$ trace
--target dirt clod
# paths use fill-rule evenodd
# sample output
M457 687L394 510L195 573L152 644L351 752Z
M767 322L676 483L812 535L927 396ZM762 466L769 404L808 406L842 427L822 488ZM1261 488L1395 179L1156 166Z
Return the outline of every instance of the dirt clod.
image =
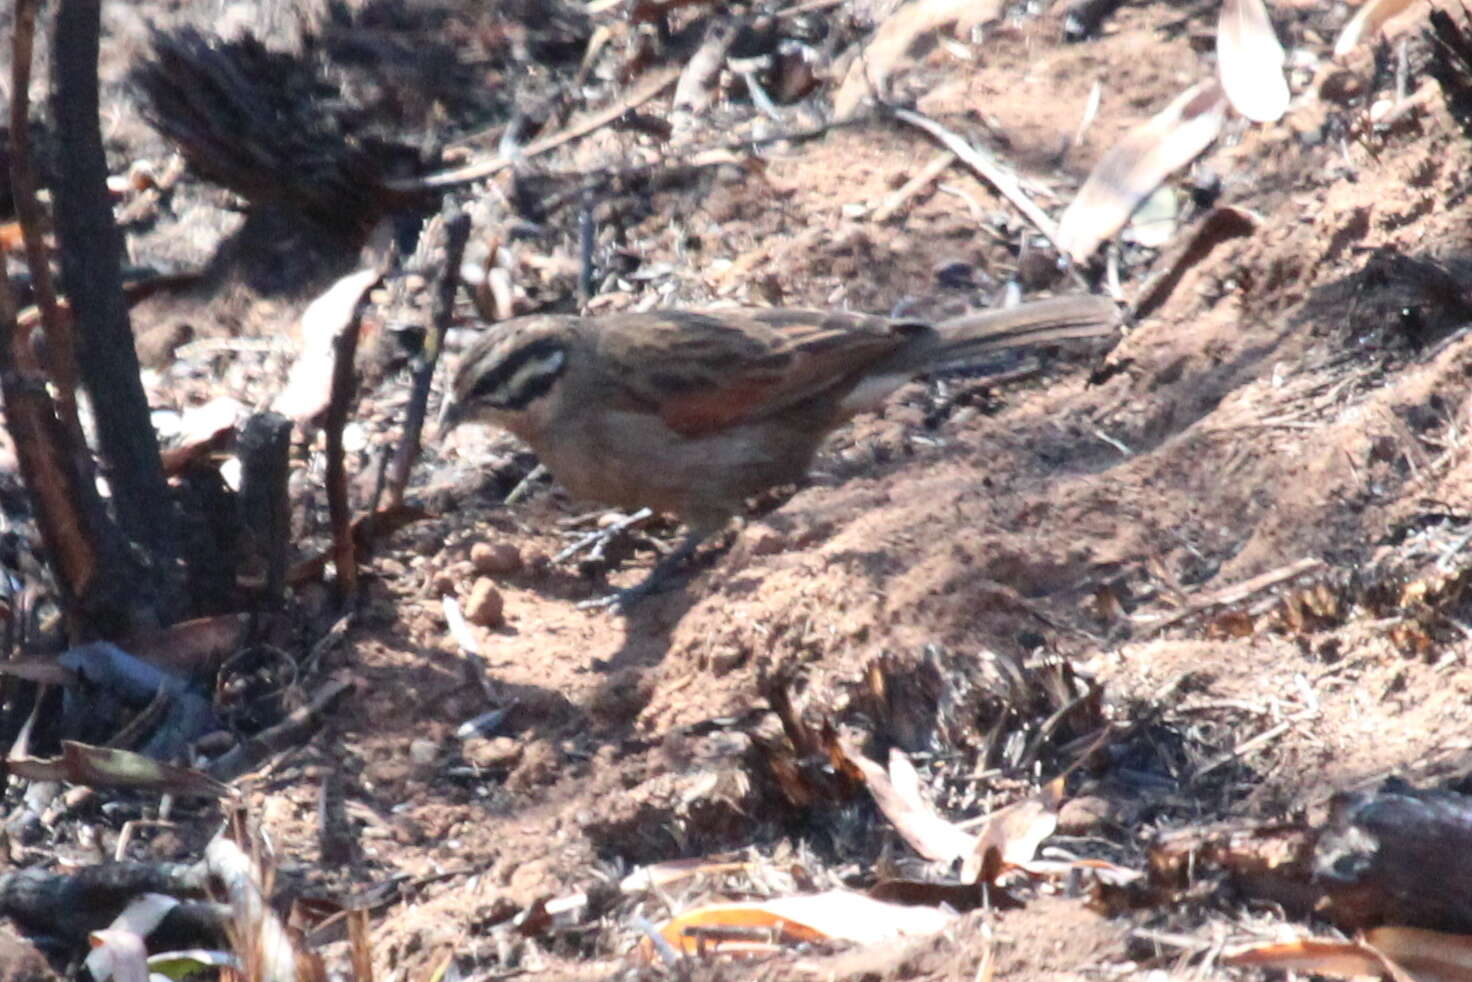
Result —
M471 623L486 627L500 627L504 622L504 601L502 595L490 578L480 578L475 581L465 605L465 616Z
M470 559L476 571L482 574L496 576L516 573L523 568L522 552L510 543L493 543L479 542L471 547Z

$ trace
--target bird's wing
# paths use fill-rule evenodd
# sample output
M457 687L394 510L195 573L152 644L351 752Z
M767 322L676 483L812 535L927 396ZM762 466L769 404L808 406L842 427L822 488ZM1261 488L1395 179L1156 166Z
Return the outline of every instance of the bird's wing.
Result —
M787 309L716 310L712 311L671 311L613 315L583 322L592 332L605 364L634 406L657 413L672 430L687 436L697 436L778 412L829 390L850 388L868 367L886 358L908 341L910 329L929 329L870 315Z

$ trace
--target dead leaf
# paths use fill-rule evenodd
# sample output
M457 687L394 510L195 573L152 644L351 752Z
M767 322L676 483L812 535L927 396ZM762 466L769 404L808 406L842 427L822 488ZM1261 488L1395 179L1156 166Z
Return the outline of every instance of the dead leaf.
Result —
M310 970L311 953L298 951L288 932L266 900L262 885L263 871L237 844L222 833L216 836L206 847L204 862L211 876L217 879L224 891L224 900L229 905L236 946L249 970L241 976L262 982L298 982Z
M92 950L88 955L85 963L92 977L99 982L148 982L149 974L146 949L142 938L136 933L118 929L105 929L91 932L88 939Z
M325 411L329 401L335 354L334 341L357 322L355 314L364 295L382 276L376 268L364 268L342 277L306 308L300 319L303 348L291 369L285 386L272 403L273 410L299 422L310 420Z
M62 757L49 759L13 756L6 761L11 772L32 780L53 780L94 787L127 787L159 793L205 797L226 797L235 795L234 790L198 770L166 764L130 751L102 747L62 740Z
M10 252L19 251L24 245L22 230L19 221L12 221L0 224L0 252Z
M398 504L383 507L374 512L364 512L354 518L351 528L354 545L364 555L373 543L413 523L431 517L428 511L411 504ZM331 554L329 550L318 550L297 559L290 564L284 579L289 586L299 586L304 583L319 580L324 576ZM247 588L260 589L260 583L241 584Z
M1386 21L1408 8L1416 0L1368 0L1345 25L1336 41L1332 55L1337 59L1342 58L1359 45L1377 34Z
M1056 831L1059 808L1063 799L1063 777L1058 777L1045 786L1038 794L993 811L988 817L971 853L967 855L961 874L962 882L975 883L986 870L1002 871L1010 867L1015 868L1032 860L1042 842ZM995 851L996 859L989 862L988 855Z
M955 920L957 914L934 907L914 907L884 902L854 891L840 889L818 894L772 899L760 902L713 904L683 912L658 928L659 934L677 951L738 957L772 953L786 946L833 941L871 944L938 933ZM641 947L646 959L655 956L654 946L647 942Z
M1366 932L1364 943L1384 958L1399 967L1419 982L1472 982L1472 936L1397 926L1384 926Z
M1273 122L1281 118L1289 105L1290 94L1283 70L1285 55L1271 23L1263 0L1223 0L1218 22L1217 41L1218 68L1222 87L1233 107L1244 116L1256 122Z
M1301 939L1295 941L1255 945L1222 955L1222 964L1235 966L1268 968L1345 977L1385 975L1389 969L1383 958L1357 941Z
M1016 864L1016 869L1036 878L1059 879L1079 873L1083 874L1102 884L1115 887L1124 886L1138 882L1146 877L1144 873L1104 860L1082 858L1067 860L1048 860L1030 859Z
M913 906L918 905L934 907L944 905L961 914L985 905L993 909L1014 909L1022 903L1003 890L980 883L938 882L892 879L881 881L868 890L868 895L877 900Z
M1058 246L1076 261L1083 261L1125 224L1136 207L1172 173L1190 163L1216 139L1225 120L1226 100L1220 85L1214 78L1192 86L1150 120L1132 130L1101 159L1059 221Z
M865 781L879 808L909 845L925 858L933 861L948 862L970 854L975 848L977 838L940 816L920 795L918 775L906 756L896 748L890 752L890 768L888 774L876 763L856 753L847 753L848 758L862 770Z
M139 659L160 668L185 676L208 673L226 654L232 653L244 640L249 618L247 614L226 614L180 622L167 628L130 635L121 641L119 646Z
M673 884L691 878L744 872L754 868L754 864L749 861L707 856L690 859L661 862L641 867L624 878L620 883L620 890L625 893L634 893L667 888Z
M163 451L162 456L165 472L170 476L178 475L198 460L220 449L249 411L244 404L230 397L218 397L202 405L187 409L181 415L174 445Z
M852 63L834 98L834 118L839 121L850 118L870 94L878 94L881 98L886 94L889 77L904 64L911 51L924 36L949 27L958 33L966 32L978 25L1001 17L1002 0L916 0L901 7L882 24Z
M1351 940L1305 938L1287 942L1254 945L1223 956L1222 962L1229 965L1259 967L1343 977L1372 976L1389 976L1397 982L1472 982L1472 937L1400 926L1386 926L1373 929L1361 937Z

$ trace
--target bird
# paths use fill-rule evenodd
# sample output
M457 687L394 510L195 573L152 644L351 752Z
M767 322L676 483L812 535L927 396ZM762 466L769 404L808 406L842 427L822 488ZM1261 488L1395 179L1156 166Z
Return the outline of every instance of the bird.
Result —
M855 415L878 408L891 393L917 376L1000 351L1112 335L1117 308L1105 298L1081 293L966 315L938 322L841 311L771 308L623 312L600 315L536 314L505 320L488 328L468 346L455 369L439 422L442 435L464 420L492 423L520 438L573 497L628 509L646 508L676 516L687 526L686 538L642 582L605 599L621 609L658 590L705 539L724 528L749 499L769 489L802 480L825 436Z

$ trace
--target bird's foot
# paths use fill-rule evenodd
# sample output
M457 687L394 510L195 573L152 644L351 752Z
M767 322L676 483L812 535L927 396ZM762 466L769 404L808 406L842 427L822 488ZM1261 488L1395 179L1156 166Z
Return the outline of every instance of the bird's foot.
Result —
M588 561L600 561L608 545L619 535L628 529L650 518L653 513L649 508L642 508L637 511L620 517L595 531L581 537L553 556L553 563L560 563L583 551L588 551Z
M663 589L663 584L650 585L647 579L634 587L618 590L604 596L576 603L578 609L590 610L605 609L627 614L638 602Z
M632 587L617 591L607 596L579 603L578 607L582 609L613 609L625 614L640 601L666 588L678 569L694 552L708 534L702 530L692 530L681 544L658 563L644 580Z

